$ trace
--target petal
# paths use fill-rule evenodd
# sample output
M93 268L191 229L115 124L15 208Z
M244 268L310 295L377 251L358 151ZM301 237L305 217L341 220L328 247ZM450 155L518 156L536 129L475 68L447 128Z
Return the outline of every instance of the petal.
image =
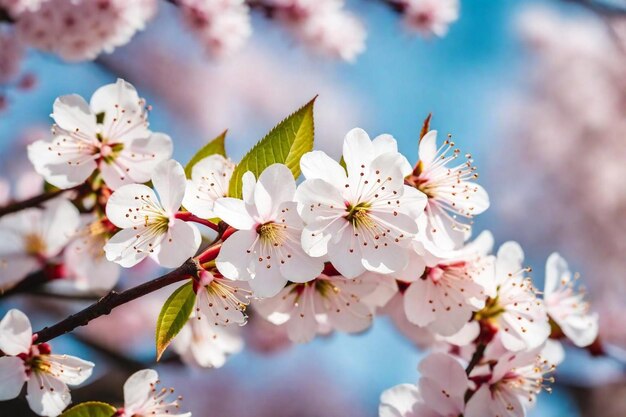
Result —
M571 274L567 263L565 259L555 252L549 256L546 263L544 291L544 298L548 299L561 285L568 283L571 279Z
M251 277L250 263L252 262L250 253L248 251L254 250L253 246L258 237L256 231L245 230L241 230L236 232L232 235L223 243L216 260L216 265L221 274L229 279L240 280L249 280Z
M273 164L264 170L259 177L254 192L254 199L256 208L260 218L264 221L274 220L278 214L279 208L283 203L293 201L296 188L295 181L291 172L284 164Z
M165 161L169 160L172 157L173 147L172 139L167 135L162 133L152 133L147 137L133 139L123 150L115 161L127 168L126 173L129 181L137 183L143 183L149 181L156 166Z
M118 265L106 259L104 249L106 242L104 238L99 236L88 236L75 239L69 244L64 252L64 260L69 276L76 288L82 291L107 291L113 288L119 279L120 269Z
M443 415L461 414L463 410L465 392L469 387L469 383L464 369L459 362L449 355L442 353L433 353L426 357L420 364L418 369L422 376L419 386L425 402L434 410Z
M90 100L90 106L96 114L103 112L113 112L116 106L126 109L133 109L139 107L139 97L136 90L133 85L122 79L117 79L116 83L107 84L97 89L93 94Z
M0 357L0 375L2 376L0 379L0 401L6 401L17 397L20 393L24 383L28 380L23 360L17 357L8 357Z
M56 256L67 244L71 238L75 235L80 224L80 215L78 210L70 201L62 199L57 199L45 206L41 220L42 237L46 244L46 256L51 257Z
M372 142L377 156L386 153L398 153L398 149L397 142L393 136L389 134L382 134L373 139ZM401 168L402 173L405 177L411 174L413 170L411 166L406 157L400 155L402 159L402 163Z
M49 371L52 375L68 385L76 385L80 384L86 380L91 376L94 365L94 363L69 355L49 355L48 357L52 368Z
M40 140L29 145L27 149L29 159L33 165L37 173L44 177L46 181L55 186L62 189L70 188L81 184L86 181L97 167L97 164L94 159L89 159L89 152L81 153L76 156L69 157L65 156L59 156L57 150L51 146L52 142L48 141Z
M307 343L315 338L319 326L316 318L314 306L314 289L308 286L301 295L299 302L294 304L290 320L286 323L287 333L290 340L296 343Z
M411 323L420 326L425 326L433 322L436 317L436 309L433 308L434 300L433 294L434 290L434 285L428 280L418 279L409 286L405 292L404 297L404 307L407 318Z
M27 385L27 394L26 398L31 409L40 416L56 417L69 405L71 398L67 385L60 380L44 372L35 372L31 375Z
M502 244L497 253L496 267L497 279L500 281L508 279L509 274L515 274L521 270L524 259L524 252L518 243L511 241Z
M246 205L254 206L254 192L256 185L256 179L253 173L248 170L242 177L242 197Z
M53 110L52 117L58 126L70 132L81 133L86 136L95 138L97 130L96 123L96 117L85 100L79 95L73 94L59 97L55 101L53 105Z
M12 309L8 311L0 322L0 348L5 354L14 356L19 354L28 352L32 343L32 328L28 317L22 312L16 309Z
M114 262L126 268L134 266L147 257L149 253L148 245L157 246L152 242L156 242L155 238L147 240L142 238L143 244L141 248L136 246L139 239L136 237L147 233L143 227L136 230L129 228L117 232L107 243L104 247L107 260ZM161 235L158 239L162 239Z
M328 245L328 257L333 265L344 277L352 279L362 274L366 269L363 264L362 260L361 249L359 245L352 245L352 229L344 231L341 237L337 237L337 241L331 240Z
M360 165L368 165L376 156L374 147L367 133L362 129L358 128L354 128L345 135L343 147L343 157L346 164L347 171L349 174L358 172L362 169Z
M419 161L427 168L434 160L437 154L437 130L431 130L420 139L419 146Z
M140 99L134 87L129 83L119 78L115 84L109 84L102 87L95 91L91 98L90 104L95 114L104 113L103 128L103 134L108 140L122 143L135 138L147 137L149 134L147 119L144 101Z
M167 232L160 245L156 246L150 256L160 265L167 268L174 268L183 264L186 260L195 255L201 243L201 236L196 226L176 218L168 228Z
M310 223L324 218L340 216L345 210L345 204L343 196L337 187L321 179L305 180L298 188L295 195L295 199L298 203L298 210L301 216L306 223Z
M290 243L289 244L285 243L285 249L292 257L282 257L283 264L281 262L280 269L281 275L293 282L304 283L312 280L321 274L324 267L324 263L322 259L318 258L312 258L305 253L300 245L300 237L298 233L296 244Z
M280 272L278 260L274 259L270 264L269 262L270 268L267 268L265 262L262 264L257 266L253 277L249 282L251 288L255 296L261 298L272 297L278 294L284 287L287 283L288 279L281 274Z
M183 167L176 160L168 160L160 163L155 166L152 176L152 180L154 187L160 198L161 204L167 213L172 215L178 211L182 203L186 185L186 177Z
M256 221L251 217L246 208L246 204L243 200L232 198L221 198L215 201L214 209L215 215L231 226L239 230L252 230L256 225Z
M401 384L386 390L381 394L379 410L379 417L407 417L411 416L415 405L422 402L418 387L412 384Z
M132 410L141 407L153 394L153 386L158 382L158 375L156 371L150 369L146 369L135 372L127 379L123 387L124 397L124 408Z
M312 151L303 155L300 161L300 166L303 174L306 179L312 179L317 178L336 186L341 186L347 182L347 178L345 169L325 153L321 151Z
M151 206L160 206L158 199L154 191L150 188L144 185L138 184L126 185L116 190L110 197L107 202L106 209L107 218L116 226L122 228L130 228L136 226L143 226L145 221L144 216L140 213L147 204Z

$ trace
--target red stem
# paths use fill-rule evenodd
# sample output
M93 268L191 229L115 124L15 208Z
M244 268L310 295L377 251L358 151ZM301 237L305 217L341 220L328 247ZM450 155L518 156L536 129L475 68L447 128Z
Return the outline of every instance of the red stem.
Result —
M217 232L219 231L218 225L208 220L198 217L194 215L190 212L179 212L175 214L175 218L180 219L184 221L189 221L201 224L206 226Z

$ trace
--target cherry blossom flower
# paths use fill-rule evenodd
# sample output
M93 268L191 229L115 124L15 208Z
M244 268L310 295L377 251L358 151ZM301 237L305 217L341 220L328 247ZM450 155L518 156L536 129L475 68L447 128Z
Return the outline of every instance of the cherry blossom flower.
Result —
M249 9L244 0L179 0L177 3L182 10L185 22L210 53L217 56L224 56L229 55L243 46L252 33Z
M376 282L359 278L347 279L341 276L330 276L323 274L313 281L301 284L289 284L280 293L273 297L260 300L255 303L255 310L272 323L285 326L289 339L297 343L305 343L310 341L319 333L325 333L335 330L351 333L363 331L371 325L373 316L371 307L363 302L363 297L373 292L376 288Z
M427 267L423 274L418 271L416 276L413 268L408 268L406 273L401 275L403 280L411 282L404 295L404 306L408 320L413 323L420 326L427 326L432 332L445 336L450 336L460 331L471 318L473 313L483 308L488 294L485 288L485 281L490 279L493 275L493 259L488 255L493 245L493 238L490 233L484 232L474 241L455 253L449 258L439 260L435 263Z
M409 181L413 185L428 197L428 203L426 207L426 214L427 226L422 228L421 240L427 245L429 241L434 245L435 249L452 250L460 248L471 230L471 218L475 215L484 212L489 206L489 200L486 191L479 185L473 182L477 177L470 154L466 155L467 161L454 166L448 166L460 157L460 150L455 148L455 144L448 139L438 149L437 144L437 131L431 129L419 142L419 161Z
M116 47L126 44L138 30L142 30L147 22L154 14L157 4L156 0L136 0L131 2L124 0L57 0L42 2L39 9L21 13L16 23L16 28L19 36L25 43L42 50L52 52L69 61L94 60L101 52L112 52Z
M48 203L43 209L31 208L7 215L0 219L0 283L0 290L7 290L19 282L29 274L45 266L46 262L59 254L75 234L80 222L79 212L73 204L66 200L58 199Z
M447 34L449 25L457 20L459 16L459 0L401 0L400 3L403 7L404 24L409 30L417 32L425 36L434 35L442 37Z
M157 388L159 381L157 372L150 369L146 369L137 372L130 376L125 383L123 388L124 392L124 408L119 410L117 415L121 417L190 417L192 413L180 413L180 404L181 396L173 400L168 399L173 392L173 389Z
M104 247L107 259L115 262L124 267L132 267L148 256L162 266L170 268L178 267L186 260L195 254L201 242L200 233L196 226L175 217L183 198L186 181L184 170L178 162L170 160L159 163L154 169L152 181L159 198L151 188L141 184L125 185L114 192L107 202L106 211L107 217L113 224L122 229L111 238Z
M151 173L159 162L169 159L172 153L172 142L168 135L148 131L147 114L144 100L139 97L134 87L125 81L119 79L116 83L103 86L94 92L89 104L81 97L77 95L62 96L55 101L52 116L55 121L52 139L36 141L28 147L29 158L38 173L45 177L46 181L60 188L69 188L83 183L97 169L108 186L114 190L125 184L148 182Z
M572 276L567 263L559 254L553 253L547 260L544 292L543 299L549 317L556 322L565 335L577 346L584 347L593 343L598 335L598 314L589 312L589 304L584 301L584 293L576 292L574 287L576 278Z
M120 277L120 269L117 264L106 259L106 254L103 248L107 242L110 230L108 222L100 220L94 220L92 216L87 216L87 224L76 233L76 237L68 244L64 252L64 262L65 278L71 281L76 288L83 291L93 290L98 291L108 291L114 287Z
M465 403L464 397L469 385L465 371L459 362L449 355L442 353L431 353L418 365L421 377L417 386L410 384L401 384L385 391L381 396L381 402L379 410L379 417L456 417L464 413Z
M535 349L527 352L509 353L499 357L486 383L481 385L468 402L464 415L468 417L525 417L526 409L533 406L536 401L536 396L543 389L550 391L546 383L553 382L553 378L545 376L554 370L555 365L550 359L543 356L541 350Z
M477 319L488 321L498 328L504 347L511 351L530 350L542 345L549 336L551 331L543 301L537 298L535 289L529 277L523 276L529 269L521 267L525 255L520 246L515 242L507 242L500 247L497 253L493 283L495 287L495 294L488 299L485 308L477 313Z
M354 61L357 56L365 50L365 43L366 33L362 22L352 14L344 10L344 0L271 0L266 3L272 8L272 17L283 23L290 32L308 46L323 54L349 61Z
M0 384L0 401L11 399L18 396L24 383L27 382L27 400L30 407L37 415L55 417L59 415L72 400L67 385L77 385L85 381L91 375L94 364L72 356L51 354L51 347L47 343L33 344L32 326L26 315L17 309L11 309L0 322L0 349L6 356L0 357L0 373L2 377Z
M283 164L273 164L264 170L256 182L253 173L247 172L243 177L243 200L232 198L220 198L215 203L214 212L224 221L238 230L224 242L216 261L217 268L223 276L231 279L248 281L255 295L259 297L267 297L275 295L283 288L288 281L303 283L312 280L321 273L323 266L322 259L309 257L303 250L300 243L303 223L297 212L296 204L293 200L296 189L295 181L289 169Z
M371 140L365 131L355 128L346 135L343 154L347 170L321 151L309 152L301 158L301 167L306 179L298 188L296 195L299 212L307 224L302 234L302 246L307 253L314 257L327 256L335 268L347 278L354 278L367 270L386 274L404 269L407 264L412 246L412 239L419 230L414 219L422 213L426 200L425 196L414 188L403 185L408 163L405 158L397 152L397 144L391 136L383 135Z
M198 311L191 316L188 322L176 337L172 343L172 347L180 356L185 363L191 366L203 368L218 368L224 365L229 355L237 353L243 349L244 343L238 327L234 326L222 327L224 326L216 326L206 316L204 311Z
M231 324L235 324L242 325L246 324L247 318L245 311L248 305L251 293L246 281L235 281L223 278L218 272L201 271L197 293L196 302L196 320L203 321L216 326L225 326Z
M191 178L187 183L183 204L185 208L196 216L207 219L217 217L213 211L214 203L218 198L227 197L229 184L235 165L229 160L218 154L215 154L203 159L194 165L192 169Z

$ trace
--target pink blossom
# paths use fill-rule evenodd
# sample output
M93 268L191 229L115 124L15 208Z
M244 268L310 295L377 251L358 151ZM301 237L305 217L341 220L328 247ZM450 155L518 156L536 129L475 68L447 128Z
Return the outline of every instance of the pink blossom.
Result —
M146 23L154 14L156 7L156 0L55 0L44 2L37 11L27 11L21 14L16 26L18 35L23 42L39 49L55 53L68 61L93 60L102 52L110 52L117 47L126 44L137 31L143 29Z
M229 55L243 46L252 33L249 10L244 0L181 0L176 3L181 7L184 17L184 21L210 54L218 56Z

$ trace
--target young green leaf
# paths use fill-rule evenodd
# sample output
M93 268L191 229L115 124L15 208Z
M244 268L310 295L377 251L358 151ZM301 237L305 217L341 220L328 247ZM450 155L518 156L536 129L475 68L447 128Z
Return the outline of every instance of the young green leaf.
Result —
M158 361L171 341L180 331L187 322L192 312L195 302L196 295L193 290L193 283L190 281L177 289L167 300L163 306L159 315L156 330L156 339L157 361Z
M274 163L283 163L288 167L296 179L300 174L300 159L303 154L313 149L314 135L314 122L313 115L315 98L278 124L245 155L235 169L229 184L229 196L241 199L242 191L242 177L247 171L251 171L258 178L263 170Z
M215 154L219 154L226 157L225 146L225 139L227 132L227 130L221 133L221 134L201 148L190 160L185 167L185 173L188 179L189 177L190 179L193 166L201 160L211 155Z
M81 403L65 411L60 417L110 417L114 416L117 410L113 406L106 403L93 401L91 402L87 402Z

